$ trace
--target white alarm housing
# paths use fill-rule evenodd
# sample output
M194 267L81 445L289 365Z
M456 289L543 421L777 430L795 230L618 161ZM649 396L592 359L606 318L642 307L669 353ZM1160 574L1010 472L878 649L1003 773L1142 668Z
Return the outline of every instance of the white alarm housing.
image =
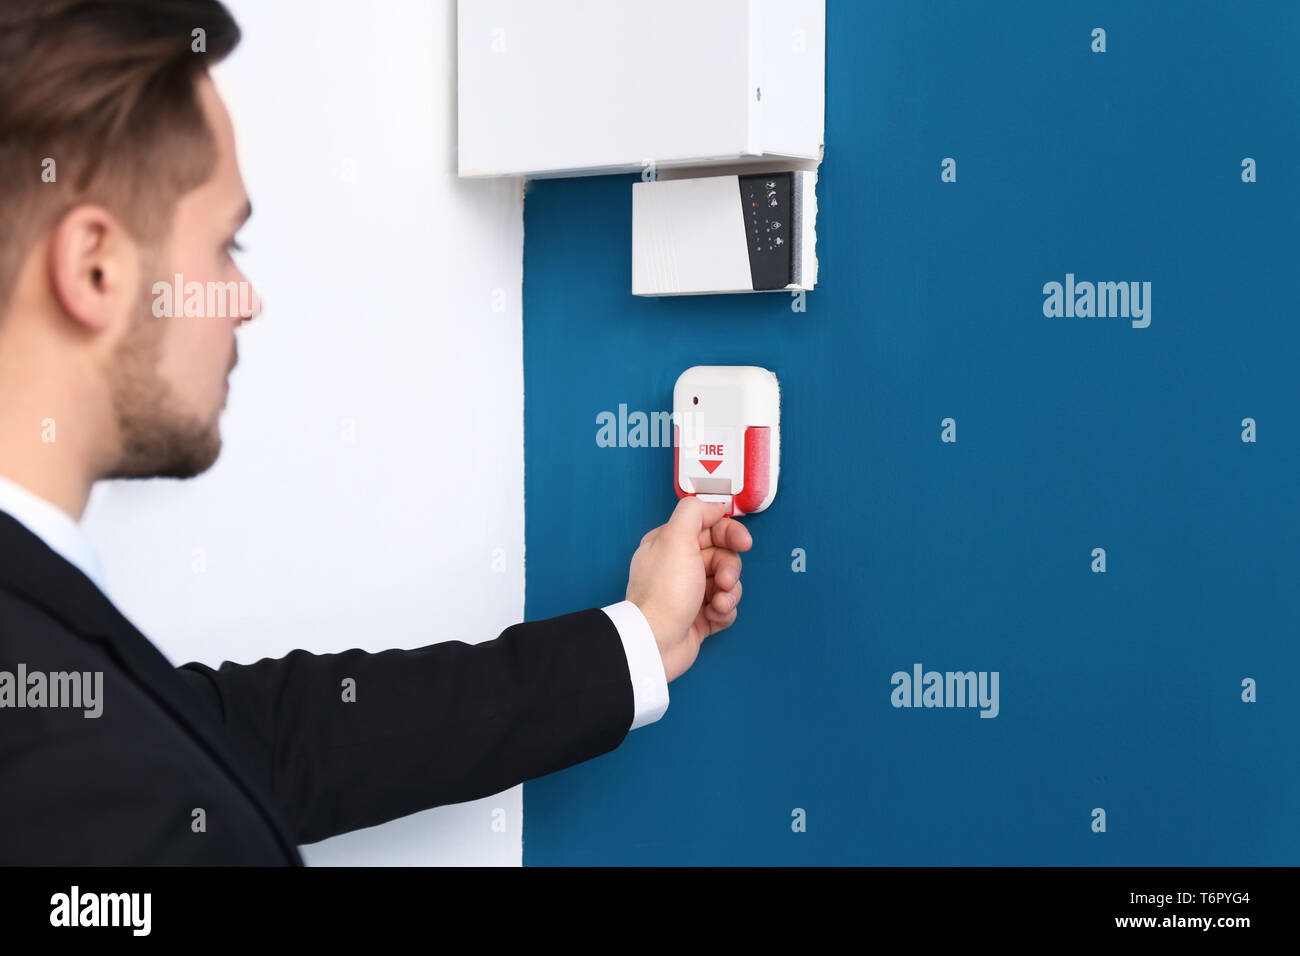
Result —
M652 5L619 0L459 0L457 14L458 174L463 177L500 176L527 178L623 173L739 164L822 161L825 114L825 1L819 0L658 0Z
M780 443L780 402L779 383L772 371L756 366L694 366L682 373L675 384L673 404L674 444L674 487L679 498L694 495L702 500L726 502L729 515L742 515L765 510L775 497L779 475Z

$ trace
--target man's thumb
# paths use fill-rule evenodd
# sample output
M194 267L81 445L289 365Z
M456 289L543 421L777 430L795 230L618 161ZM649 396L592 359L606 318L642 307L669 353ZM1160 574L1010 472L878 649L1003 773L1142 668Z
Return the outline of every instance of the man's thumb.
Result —
M697 537L703 529L711 527L724 517L728 509L724 502L712 501L703 501L695 496L687 496L679 501L668 523L674 530Z

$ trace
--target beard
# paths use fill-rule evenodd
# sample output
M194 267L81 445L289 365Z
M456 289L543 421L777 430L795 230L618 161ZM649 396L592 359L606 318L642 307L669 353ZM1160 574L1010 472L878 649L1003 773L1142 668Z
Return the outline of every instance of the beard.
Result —
M152 283L146 280L137 300L133 324L115 350L109 372L113 409L120 437L120 456L116 465L105 478L191 478L204 472L216 462L222 443L217 420L205 421L184 411L181 402L159 372L166 323L177 319L155 316L152 311ZM147 277L158 274L154 259L147 260L142 274Z

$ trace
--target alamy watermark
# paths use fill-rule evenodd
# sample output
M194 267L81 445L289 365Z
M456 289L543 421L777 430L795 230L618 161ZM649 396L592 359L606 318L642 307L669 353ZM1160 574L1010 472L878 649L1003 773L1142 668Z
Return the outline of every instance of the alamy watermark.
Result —
M1120 318L1130 319L1133 328L1147 328L1151 322L1152 281L1102 281L1098 282L1082 281L1076 283L1074 273L1067 273L1065 284L1052 280L1043 285L1043 313L1045 317Z
M78 885L72 885L68 893L57 893L51 896L50 925L56 927L130 927L134 936L148 936L151 931L151 892L98 893L82 892Z
M154 283L151 288L154 298L152 310L155 317L231 318L253 316L261 307L263 301L247 281L233 282L210 281L205 283L194 281L184 282L182 274L175 274L172 282L160 281Z
M648 412L634 410L629 413L627 403L619 403L617 413L607 410L597 413L595 421L597 427L595 440L598 447L673 447L673 412L660 410ZM692 435L704 419L698 412L688 410L678 413L678 424L682 426L684 442Z
M25 663L18 663L15 672L0 670L0 708L80 708L85 710L83 718L99 718L103 711L103 672L57 672L28 671Z
M911 673L899 671L891 675L891 684L895 686L891 694L891 703L895 708L912 707L980 707L980 718L995 718L999 712L999 672L951 672L923 671L922 663L916 662Z

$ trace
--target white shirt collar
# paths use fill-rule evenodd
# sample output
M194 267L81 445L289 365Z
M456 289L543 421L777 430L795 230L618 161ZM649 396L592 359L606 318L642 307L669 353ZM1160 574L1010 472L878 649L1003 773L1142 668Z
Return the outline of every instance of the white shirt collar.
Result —
M103 572L96 552L79 525L70 515L51 503L0 475L0 510L8 514L37 536L49 547L75 566L103 592Z

